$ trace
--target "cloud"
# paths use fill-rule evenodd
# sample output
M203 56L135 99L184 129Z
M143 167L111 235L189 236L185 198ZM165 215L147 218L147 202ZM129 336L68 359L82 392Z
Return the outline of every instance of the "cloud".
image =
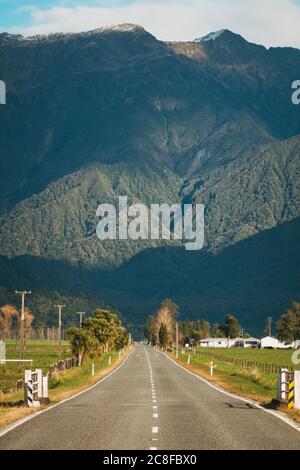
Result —
M183 2L178 0L137 0L126 3L110 2L108 7L107 2L87 4L88 2L69 7L55 6L47 8L32 7L28 8L29 23L26 27L10 28L10 32L17 32L25 35L46 34L53 32L79 32L119 23L127 22L140 24L159 39L164 40L192 40L197 37L201 37L209 32L224 28L229 29L242 35L249 41L270 46L291 46L300 48L300 37L299 33L300 17L300 5L291 0L226 0L191 0Z

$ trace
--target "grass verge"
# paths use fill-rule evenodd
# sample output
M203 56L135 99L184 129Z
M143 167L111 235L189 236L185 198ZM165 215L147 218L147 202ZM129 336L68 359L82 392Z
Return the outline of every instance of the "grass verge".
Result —
M76 367L62 372L53 376L49 384L49 390L50 406L59 402L64 399L68 398L88 388L95 383L108 374L125 360L127 353L120 357L118 352L112 352L108 353L104 353L100 359L94 359L86 362L80 367ZM0 394L0 430L10 425L14 422L31 414L46 408L48 406L42 406L38 408L29 408L24 406L10 407L5 406L9 401L13 402L23 398L23 391L17 391L10 394ZM95 369L95 376L91 375L92 363L94 363ZM111 365L109 365L109 356L111 356Z
M172 353L166 353L176 362L192 372L212 383L219 386L227 391L258 402L263 406L270 407L272 400L277 396L277 375L260 371L254 368L250 369L243 368L236 365L224 362L215 358L213 362L214 367L213 372L213 376L210 375L210 358L197 354L191 354L190 365L187 365L188 353L179 353L178 360ZM282 408L279 410L286 413L295 421L300 423L300 410L289 410Z

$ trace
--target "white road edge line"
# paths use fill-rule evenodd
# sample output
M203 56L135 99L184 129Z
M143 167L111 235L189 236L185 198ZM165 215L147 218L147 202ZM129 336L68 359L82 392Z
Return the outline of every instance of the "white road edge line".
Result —
M162 354L170 361L183 370L187 373L195 377L201 381L205 383L210 387L225 395L239 400L250 404L259 409L279 419L300 433L300 426L291 421L288 417L283 416L277 412L265 408L250 399L246 399L240 396L226 391L221 388L214 385L208 381L198 375L193 373L185 368L172 359L167 354L163 352Z
M28 416L17 421L2 431L0 431L0 438L22 425L38 416L51 410L71 400L76 398L81 395L89 391L97 386L107 379L120 369L125 363L134 350L127 355L127 356L121 364L115 369L104 377L88 388L78 393L59 402L53 405L52 405L45 409L32 414Z

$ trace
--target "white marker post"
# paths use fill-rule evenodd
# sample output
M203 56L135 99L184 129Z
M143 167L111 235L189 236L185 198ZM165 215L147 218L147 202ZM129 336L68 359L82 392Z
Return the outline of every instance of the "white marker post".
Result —
M48 399L48 376L44 376L42 379L42 395L44 399Z
M188 356L187 365L190 365L190 362L191 358L190 353Z
M213 376L213 366L214 368L213 363L211 360L210 365L210 376Z
M111 365L111 356L109 356L108 361L109 365Z
M93 362L92 367L92 376L96 375L95 374L95 367Z
M4 81L0 80L0 103L1 105L5 105L6 103L6 85Z

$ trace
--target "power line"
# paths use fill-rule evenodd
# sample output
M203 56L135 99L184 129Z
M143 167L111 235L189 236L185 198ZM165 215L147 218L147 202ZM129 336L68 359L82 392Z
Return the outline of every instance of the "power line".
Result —
M60 356L61 354L61 333L62 315L62 308L66 307L66 305L60 304L56 304L58 305L54 305L54 307L58 308L58 333L59 351Z
M80 329L82 326L83 315L87 314L85 313L87 312L77 312L78 315L80 315Z
M31 294L31 291L17 291L16 289L15 293L16 295L20 295L22 304L21 311L21 315L20 334L20 361L24 361L24 351L25 347L24 334L25 311L25 296Z

